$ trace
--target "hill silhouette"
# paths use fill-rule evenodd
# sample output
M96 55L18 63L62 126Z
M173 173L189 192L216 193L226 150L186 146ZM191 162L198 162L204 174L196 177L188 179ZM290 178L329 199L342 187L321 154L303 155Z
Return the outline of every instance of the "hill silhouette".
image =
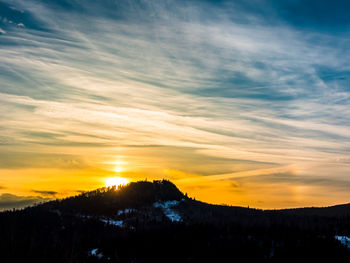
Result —
M135 182L119 187L103 188L60 200L56 200L21 210L0 213L0 258L1 262L107 262L333 262L337 261L350 262L350 247L347 242L350 235L350 204L323 208L310 208L275 210L264 210L230 206L212 205L195 200L182 193L171 181L163 180L150 182L145 181Z
M123 186L104 187L93 191L83 193L77 196L67 198L60 200L52 201L44 204L41 206L53 209L60 209L66 212L102 214L108 215L112 214L121 209L134 208L138 208L151 205L157 201L178 200L185 198L185 195L171 182L167 180L156 180L152 182L146 181L132 182Z

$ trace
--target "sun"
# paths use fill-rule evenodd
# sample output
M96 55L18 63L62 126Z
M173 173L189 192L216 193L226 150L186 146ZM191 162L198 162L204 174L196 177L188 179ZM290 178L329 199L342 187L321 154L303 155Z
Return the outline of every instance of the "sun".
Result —
M108 187L123 185L125 185L129 183L129 180L125 178L121 177L113 177L106 179L105 186Z

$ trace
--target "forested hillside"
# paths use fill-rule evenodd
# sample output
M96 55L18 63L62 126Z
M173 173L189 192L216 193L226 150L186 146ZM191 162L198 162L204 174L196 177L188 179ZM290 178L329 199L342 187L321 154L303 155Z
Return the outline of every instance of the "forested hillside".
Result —
M350 262L350 250L345 238L350 235L350 226L349 205L324 208L313 208L286 210L261 210L238 207L212 205L193 200L182 193L170 181L139 182L116 188L104 188L65 199L53 201L17 211L0 212L0 244L1 262L113 262L333 262L337 261Z

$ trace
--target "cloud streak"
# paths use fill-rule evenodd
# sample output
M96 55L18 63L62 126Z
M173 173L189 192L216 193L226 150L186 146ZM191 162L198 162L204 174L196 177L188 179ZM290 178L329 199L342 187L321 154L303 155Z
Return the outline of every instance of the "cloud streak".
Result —
M44 196L49 196L53 197L57 194L59 193L55 191L39 190L32 190L33 193L40 194Z
M19 196L7 193L4 193L0 195L0 211L2 210L6 210L14 208L19 209L29 206L39 203L44 202L49 200L49 199L41 197L33 196Z
M239 1L234 4L227 2L215 6L209 2L197 3L120 1L115 7L113 3L95 4L90 1L76 1L68 6L55 1L44 2L15 0L8 3L7 13L1 14L2 19L6 18L6 34L0 35L0 78L2 84L0 88L0 147L3 152L11 151L14 165L17 157L34 150L42 155L69 151L77 163L68 167L79 168L97 166L127 152L130 159L145 159L132 151L133 147L156 145L187 153L179 164L191 172L214 176L232 175L237 172L236 160L240 160L248 173L246 162L255 163L253 169L283 169L292 165L298 175L316 177L322 172L318 167L343 166L347 169L336 169L335 174L328 169L330 180L346 177L348 164L347 158L350 148L350 103L348 49L349 39L346 35L313 27L312 21L303 26L287 16L283 4L266 8L261 3L261 13ZM211 173L204 173L205 168L190 165L187 160L192 153L202 157ZM63 161L50 160L46 163L62 169L69 157L63 155ZM225 160L225 165L212 170L218 160ZM36 165L42 168L43 162L37 159ZM317 167L312 170L305 171L306 167ZM10 17L16 26L9 24Z

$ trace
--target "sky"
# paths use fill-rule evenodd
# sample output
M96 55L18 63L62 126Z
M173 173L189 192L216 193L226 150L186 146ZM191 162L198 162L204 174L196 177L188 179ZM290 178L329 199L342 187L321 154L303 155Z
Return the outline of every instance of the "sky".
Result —
M72 195L104 186L107 178L118 176L134 181L140 180L169 179L190 196L205 202L263 208L275 208L331 205L350 202L350 28L350 1L302 0L201 1L73 0L0 0L0 210Z

